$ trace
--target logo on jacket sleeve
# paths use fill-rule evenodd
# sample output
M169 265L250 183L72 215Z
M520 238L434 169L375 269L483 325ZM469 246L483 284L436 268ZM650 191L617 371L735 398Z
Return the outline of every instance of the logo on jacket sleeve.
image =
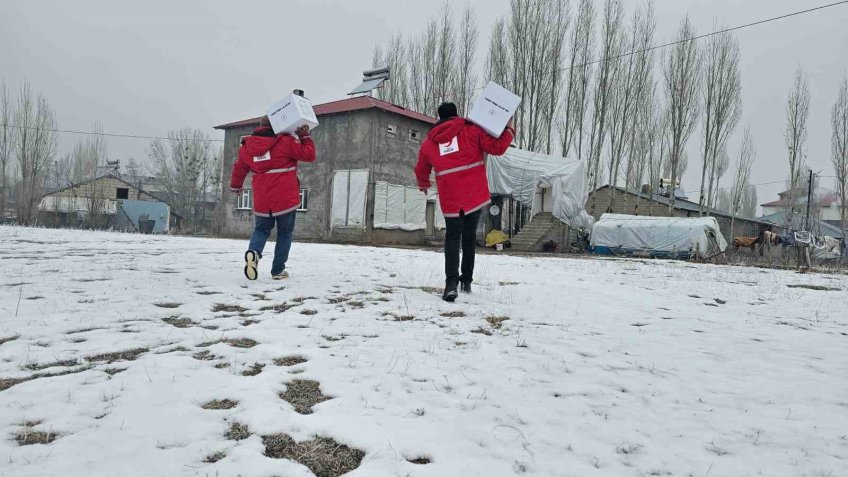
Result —
M458 137L454 137L450 143L439 144L440 154L442 156L444 156L458 152L460 149L458 143Z
M253 159L254 162L262 162L267 161L271 159L271 155L269 150L268 152L261 156L254 156Z

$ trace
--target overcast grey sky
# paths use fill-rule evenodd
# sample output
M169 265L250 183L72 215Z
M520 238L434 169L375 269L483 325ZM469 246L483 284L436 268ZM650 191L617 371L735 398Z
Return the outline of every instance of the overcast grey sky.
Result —
M105 132L158 136L183 126L201 129L220 139L224 135L211 129L215 125L260 114L264 106L295 88L303 88L315 103L340 99L359 82L361 71L370 65L373 46L397 32L417 33L442 4L441 0L319 0L251 1L189 0L183 1L3 0L0 11L0 76L14 89L25 79L50 99L63 129L90 130L100 120ZM785 102L793 82L794 69L801 64L809 74L812 97L807 160L813 168L831 176L829 112L840 81L848 69L848 4L824 11L739 31L742 54L744 113L740 130L749 123L760 153L752 175L754 184L781 180L786 176L786 149L783 140ZM832 2L828 0L657 0L658 41L670 39L687 11L700 33L711 31L715 18L732 26ZM487 45L492 23L508 11L508 0L467 0L476 8L483 46ZM114 159L145 158L147 141L109 138L110 153ZM683 188L698 191L697 136L690 142L694 154ZM771 200L781 185L758 187L760 203ZM80 136L60 135L60 149L67 152ZM466 2L457 0L453 3L459 11ZM735 151L738 137L733 139L731 151ZM485 46L480 51L480 64L485 54Z

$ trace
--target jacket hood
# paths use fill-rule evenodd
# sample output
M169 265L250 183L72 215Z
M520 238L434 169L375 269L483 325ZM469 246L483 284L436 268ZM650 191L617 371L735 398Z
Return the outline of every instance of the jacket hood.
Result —
M274 133L272 129L267 127L260 127L255 129L251 136L245 137L241 142L251 156L261 156L268 152L277 142L278 137Z
M466 123L465 118L455 117L439 122L436 126L432 128L428 134L428 138L429 138L440 144L450 142L453 138L457 136Z

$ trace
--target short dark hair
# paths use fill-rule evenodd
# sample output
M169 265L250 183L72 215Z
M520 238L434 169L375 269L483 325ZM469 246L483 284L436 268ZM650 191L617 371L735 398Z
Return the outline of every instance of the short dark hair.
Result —
M445 119L459 116L458 115L457 106L451 102L443 102L438 108L438 113L439 119Z

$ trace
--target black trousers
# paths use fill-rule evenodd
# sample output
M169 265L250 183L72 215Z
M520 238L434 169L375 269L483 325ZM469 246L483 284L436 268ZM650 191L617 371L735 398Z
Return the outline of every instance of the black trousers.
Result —
M481 214L479 210L470 214L461 213L459 218L445 218L446 226L445 249L445 270L447 283L456 285L460 282L469 283L473 282L473 274L475 261L476 233ZM460 246L462 250L461 272L460 276Z

